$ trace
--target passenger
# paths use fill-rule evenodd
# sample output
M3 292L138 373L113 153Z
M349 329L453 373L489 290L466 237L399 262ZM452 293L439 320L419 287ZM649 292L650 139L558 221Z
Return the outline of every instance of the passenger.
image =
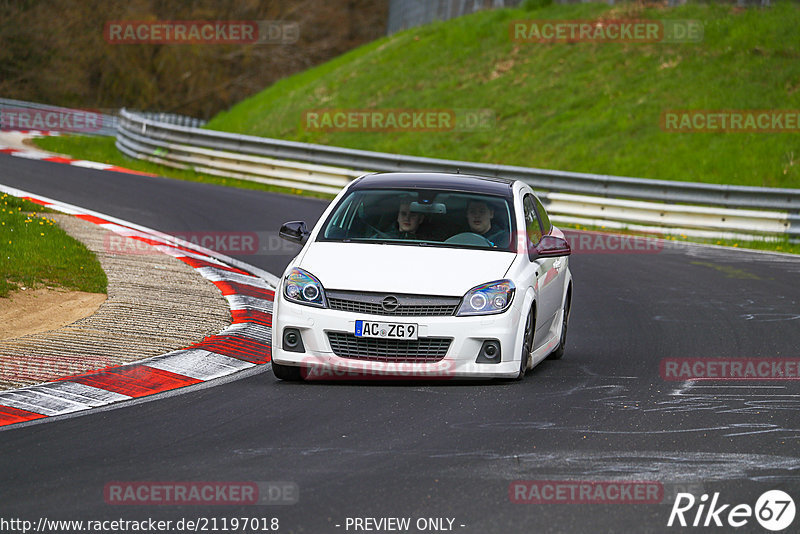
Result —
M469 200L467 208L467 219L471 231L485 238L494 246L503 246L507 245L508 235L502 228L498 228L493 225L494 211L486 202L478 200Z

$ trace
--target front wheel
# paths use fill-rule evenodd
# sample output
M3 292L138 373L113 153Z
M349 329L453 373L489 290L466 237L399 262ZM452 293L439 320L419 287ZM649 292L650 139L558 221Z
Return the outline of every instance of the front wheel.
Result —
M302 371L301 367L295 366L289 366L276 363L273 360L272 365L272 370L276 378L286 381L302 381Z
M571 307L571 299L568 299L564 306L560 340L558 348L547 357L554 360L560 359L564 356L570 309Z
M532 350L535 325L535 308L531 308L531 310L527 317L523 339L520 361L520 366L518 374L516 378L519 380L523 379L527 370L528 362Z

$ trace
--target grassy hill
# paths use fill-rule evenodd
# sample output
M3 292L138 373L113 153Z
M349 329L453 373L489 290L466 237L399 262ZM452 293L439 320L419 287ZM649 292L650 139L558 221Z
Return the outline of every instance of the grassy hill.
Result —
M212 129L355 148L434 157L662 179L782 187L800 187L800 133L672 133L662 130L659 119L664 110L682 109L729 110L800 109L800 6L781 2L768 9L737 9L728 5L687 5L674 8L645 8L631 4L612 6L601 4L550 5L539 8L489 11L413 29L375 41L319 66L284 79L215 117L207 126ZM601 19L644 18L698 19L704 22L704 39L698 43L514 43L509 37L509 23L519 19ZM490 109L496 122L484 130L455 132L328 132L307 130L303 119L305 111L325 108Z

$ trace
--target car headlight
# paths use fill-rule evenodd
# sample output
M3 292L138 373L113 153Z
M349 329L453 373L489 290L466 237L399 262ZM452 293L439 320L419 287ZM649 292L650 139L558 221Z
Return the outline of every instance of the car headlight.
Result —
M458 316L493 314L501 313L509 307L513 299L515 287L512 281L508 280L500 280L477 286L468 291L462 300L461 304L457 313Z
M324 290L322 284L311 274L299 268L293 268L285 278L283 286L283 295L289 301L301 304L319 307L327 307Z

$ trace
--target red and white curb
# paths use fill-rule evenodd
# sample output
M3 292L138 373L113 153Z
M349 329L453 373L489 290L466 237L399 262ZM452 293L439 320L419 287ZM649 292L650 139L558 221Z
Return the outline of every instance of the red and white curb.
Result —
M119 172L151 177L158 176L151 173L133 170L109 164L71 158L57 155L25 145L22 140L28 138L47 136L58 136L58 132L31 130L5 130L0 135L0 153L28 159L67 164L78 167Z
M233 321L226 329L186 348L128 364L100 369L46 383L0 393L0 426L8 425L76 412L179 388L218 378L271 362L271 333L274 292L278 280L274 275L226 256L145 227L0 184L0 191L91 222L119 235L145 242L193 267L199 274L216 285L228 301Z

